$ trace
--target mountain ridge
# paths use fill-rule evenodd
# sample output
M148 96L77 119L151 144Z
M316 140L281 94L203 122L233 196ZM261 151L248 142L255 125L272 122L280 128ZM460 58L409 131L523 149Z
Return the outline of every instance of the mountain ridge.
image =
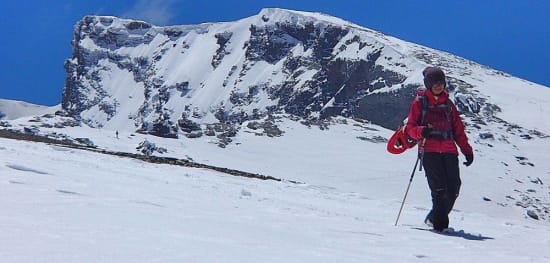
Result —
M390 129L397 127L406 114L409 104L422 84L421 72L426 65L438 65L446 71L451 96L467 120L474 125L494 120L503 105L492 102L484 85L490 84L478 80L493 76L500 82L518 83L512 76L480 65L456 56L393 38L372 30L327 15L280 9L262 9L259 14L233 22L211 23L196 25L157 27L145 22L111 17L87 16L75 26L74 54L72 58L66 61L67 80L63 94L62 107L71 115L79 118L89 126L115 129L127 129L168 138L212 136L220 136L220 142L229 142L241 124L254 121L272 127L271 115L275 113L289 113L312 123L319 123L334 115L365 120ZM544 133L550 133L550 129L544 129Z

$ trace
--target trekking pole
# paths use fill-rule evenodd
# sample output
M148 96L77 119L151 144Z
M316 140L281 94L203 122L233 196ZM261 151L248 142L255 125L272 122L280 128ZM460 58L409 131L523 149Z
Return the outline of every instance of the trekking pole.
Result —
M419 160L421 164L419 170L420 171L422 171L422 166L424 151L425 138L424 138L420 146L420 150L413 169L412 172L404 197L395 223L395 226L397 226L400 215L404 206L404 204L414 177L415 172L419 162Z
M426 138L423 138L423 139L420 145L419 146L419 152L420 164L419 171L422 171L423 164L424 150L424 146L426 142ZM433 126L430 124L428 124L428 127L432 128Z

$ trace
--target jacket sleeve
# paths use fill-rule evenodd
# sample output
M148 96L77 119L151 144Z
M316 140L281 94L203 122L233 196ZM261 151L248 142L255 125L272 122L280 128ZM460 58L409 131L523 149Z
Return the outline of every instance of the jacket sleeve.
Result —
M425 127L419 125L421 112L421 104L420 99L416 98L411 105L408 116L405 130L408 136L414 139L418 140L422 139L422 129Z
M456 106L452 104L451 103L452 107L453 122L455 141L458 146L463 154L473 154L473 150L470 144L469 144L467 136L465 132L464 125L458 113Z

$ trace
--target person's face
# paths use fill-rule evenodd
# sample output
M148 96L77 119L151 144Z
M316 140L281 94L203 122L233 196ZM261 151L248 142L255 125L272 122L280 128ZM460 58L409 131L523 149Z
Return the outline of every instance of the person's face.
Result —
M438 83L434 85L433 85L431 89L432 93L437 96L438 95L439 95L443 92L444 88L444 83Z

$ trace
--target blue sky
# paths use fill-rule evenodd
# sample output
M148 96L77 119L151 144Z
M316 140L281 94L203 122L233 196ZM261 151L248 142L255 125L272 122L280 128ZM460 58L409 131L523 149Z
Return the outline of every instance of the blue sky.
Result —
M135 1L91 0L87 1L41 0L3 0L0 10L0 48L2 55L0 67L0 98L19 100L44 105L54 105L60 103L65 77L63 61L71 56L71 44L74 24L85 15L112 15L121 17L141 19L157 25L172 25L195 24L205 22L230 21L254 15L263 7L276 7L306 11L320 12L335 16L398 38L455 54L524 79L550 87L550 0L501 0L497 1L463 0L459 1L355 0L340 1L334 0L298 1L240 0L141 0Z

